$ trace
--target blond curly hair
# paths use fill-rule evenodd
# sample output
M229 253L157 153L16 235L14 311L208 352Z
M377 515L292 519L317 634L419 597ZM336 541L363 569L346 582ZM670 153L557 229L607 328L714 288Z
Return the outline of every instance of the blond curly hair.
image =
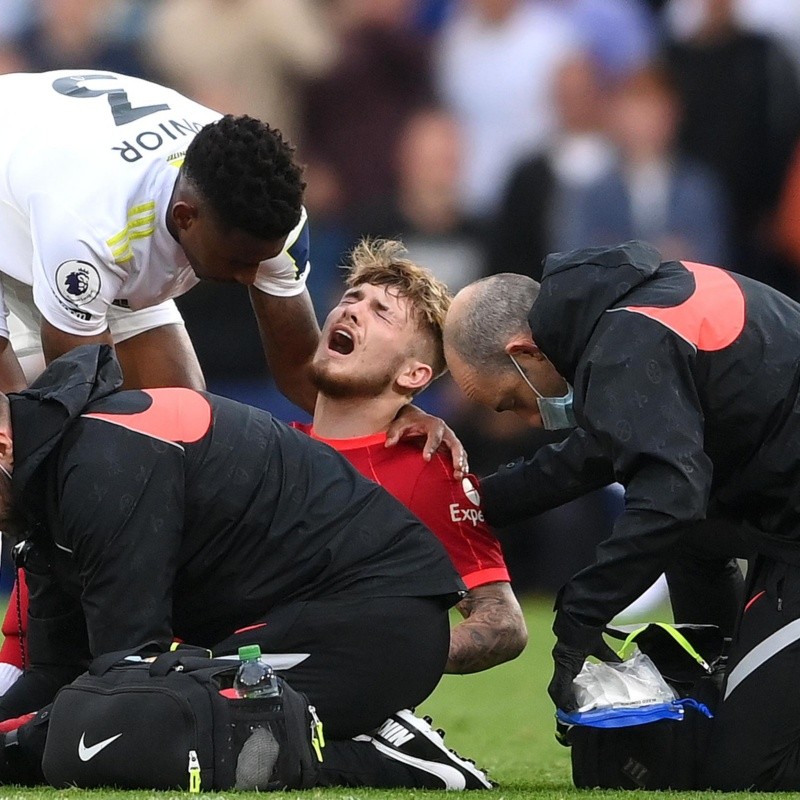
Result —
M436 378L446 370L442 340L444 320L453 297L445 284L436 278L430 271L407 258L407 250L399 240L363 239L350 252L346 284L350 289L365 284L388 287L396 290L397 295L405 298L420 331L426 335L430 345L430 365Z

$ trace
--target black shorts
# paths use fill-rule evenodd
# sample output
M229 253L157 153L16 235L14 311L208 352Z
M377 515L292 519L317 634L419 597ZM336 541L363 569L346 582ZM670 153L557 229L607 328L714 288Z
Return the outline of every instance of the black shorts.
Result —
M242 644L260 644L263 654L276 653L308 654L298 664L281 672L294 688L305 693L318 711L330 739L347 738L369 732L398 710L421 703L436 687L445 666L449 648L448 600L444 598L392 597L364 598L340 595L322 600L299 601L275 609L256 624L220 642L214 649L214 655L234 654Z

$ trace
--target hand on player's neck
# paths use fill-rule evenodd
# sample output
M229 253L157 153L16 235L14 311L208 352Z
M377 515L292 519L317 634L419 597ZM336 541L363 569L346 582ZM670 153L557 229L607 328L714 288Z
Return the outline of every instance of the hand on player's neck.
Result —
M332 398L319 392L316 403L313 423L315 435L328 439L343 439L373 435L386 431L402 406L408 401L396 394L369 398Z

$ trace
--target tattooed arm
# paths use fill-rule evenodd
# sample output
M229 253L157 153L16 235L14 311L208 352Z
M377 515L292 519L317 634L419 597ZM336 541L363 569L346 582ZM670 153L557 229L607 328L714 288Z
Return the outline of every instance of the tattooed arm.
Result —
M479 586L469 591L465 598L456 606L465 619L451 631L450 650L445 672L463 674L481 671L517 657L527 644L527 631L522 612L509 583L497 582Z

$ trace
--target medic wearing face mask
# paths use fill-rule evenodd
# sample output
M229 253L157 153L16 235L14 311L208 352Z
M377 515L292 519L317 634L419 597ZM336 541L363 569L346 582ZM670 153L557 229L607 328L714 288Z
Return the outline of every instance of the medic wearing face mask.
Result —
M571 385L567 383L567 393L560 397L547 397L541 394L532 383L514 356L509 353L509 357L524 381L530 388L535 395L543 426L547 430L558 430L576 427L577 423L573 407L574 399L574 391Z
M795 664L800 648L800 305L770 287L718 267L684 261L663 261L656 249L637 241L617 246L554 254L546 258L541 285L521 275L496 275L464 288L454 300L445 324L445 350L453 378L468 396L499 411L512 410L533 424L555 429L578 423L561 443L541 447L530 459L508 465L480 482L487 522L500 526L526 518L615 481L625 488L625 504L611 536L597 547L596 561L565 584L556 600L554 674L548 690L557 707L570 711L576 706L572 682L589 654L614 658L602 638L603 627L666 571L676 622L717 624L731 640L728 676L716 711L715 728L702 785L718 789L800 790L800 691ZM752 558L745 585L736 557Z

